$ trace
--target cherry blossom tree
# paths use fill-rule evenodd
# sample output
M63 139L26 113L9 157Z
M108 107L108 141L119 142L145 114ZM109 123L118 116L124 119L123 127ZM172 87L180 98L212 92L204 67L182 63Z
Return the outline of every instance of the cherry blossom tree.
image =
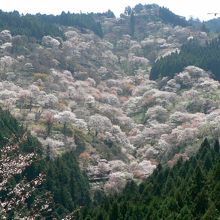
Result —
M94 115L89 118L88 126L91 133L91 131L94 131L95 132L95 136L99 135L97 134L99 133L109 131L112 129L112 125L111 121L107 117L97 114Z
M68 124L69 124L75 120L75 114L73 112L69 111L65 111L61 112L54 116L55 119L59 122L63 124L63 131L62 131L65 137L67 134L67 128Z

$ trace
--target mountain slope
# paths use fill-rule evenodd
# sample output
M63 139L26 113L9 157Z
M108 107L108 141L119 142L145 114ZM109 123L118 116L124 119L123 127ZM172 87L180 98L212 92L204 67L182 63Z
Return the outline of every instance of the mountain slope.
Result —
M182 71L186 67L190 65L195 65L208 71L208 70L212 72L213 76L216 80L220 80L220 75L219 71L220 67L219 51L220 43L219 37L209 42L207 41L205 45L201 45L198 41L192 39L181 47L180 53L176 52L170 55L162 58L156 61L151 70L150 77L153 80L164 77L168 76L169 78L173 78L175 74Z
M38 13L37 15L25 14L27 15L20 15L18 11L10 12L4 12L0 10L0 31L7 29L11 30L13 35L24 35L30 38L34 38L40 41L43 36L50 35L54 37L65 37L59 27L60 25L67 26L77 27L82 30L85 29L89 29L101 37L103 36L101 25L95 21L92 15L84 14L72 14L63 12L59 15L42 15Z
M196 66L184 65L180 72L173 74L173 69L178 60L174 60L166 70L173 78L166 77L155 81L150 78L150 71L154 62L162 57L169 59L169 54L175 51L174 57L178 56L181 47L191 51L198 48L211 38L208 34L190 26L186 20L157 5L138 5L133 9L129 9L117 19L110 11L102 14L68 14L63 13L59 16L35 15L21 16L15 13L0 13L8 18L0 28L10 29L0 31L0 105L22 123L24 128L6 112L1 111L0 120L1 129L0 133L2 178L0 194L2 215L9 219L23 218L70 219L76 217L81 210L80 218L86 218L86 209L92 216L90 218L106 219L108 214L110 219L117 219L120 211L121 218L143 218L150 213L156 218L168 218L179 218L179 211L188 213L188 218L199 218L206 215L204 211L198 210L198 217L195 213L196 207L182 207L181 201L191 199L191 197L185 197L178 201L179 195L171 195L169 188L188 190L186 185L174 185L183 181L193 180L195 172L191 166L192 176L187 169L187 178L182 178L177 171L170 169L160 171L160 164L175 164L179 158L189 159L195 153L206 136L218 139L220 130L220 82L213 79L210 73ZM118 202L122 201L122 206L108 204L114 199L102 195L101 191L118 195L129 182L125 191L129 192L115 197ZM208 204L204 209L209 213L219 206L213 197L208 197L214 204ZM214 163L216 157L210 147L207 164ZM168 198L161 198L160 187ZM152 194L153 199L149 201L144 195ZM192 38L198 41L198 45L190 44ZM159 180L163 175L167 187ZM90 196L95 199L95 204L91 204ZM134 185L133 181L137 183L144 182L141 186ZM100 200L106 207L99 207ZM210 173L204 168L204 176ZM40 24L44 28L38 31ZM140 207L135 206L134 201L138 203ZM91 211L90 206L98 212ZM201 165L203 169L203 162L201 157ZM213 186L206 182L206 186ZM155 209L160 211L157 215ZM128 204L124 201L131 200ZM146 180L154 172L153 176ZM175 171L175 177L171 176ZM20 24L22 28L18 30Z
M181 158L174 167L170 168L168 167L162 168L160 164L152 175L144 182L138 186L133 182L129 182L121 195L110 197L97 197L96 205L90 209L83 209L76 219L89 219L93 220L108 219L116 220L118 219L129 220L144 219L148 220L176 219L181 220L200 219L205 220L209 219L216 220L220 218L220 196L219 192L220 182L220 178L219 174L220 170L220 148L218 140L210 146L209 141L205 139L196 155L185 161Z
M87 180L80 170L74 156L71 152L63 155L55 159L49 159L50 155L45 158L42 154L42 148L39 142L23 129L21 125L7 112L0 110L0 141L1 145L0 150L0 165L1 169L0 190L0 213L1 219L15 219L28 218L26 219L59 218L64 217L69 213L73 212L82 205L89 204L89 199L88 184Z
M131 36L129 25L131 21L130 15L124 14L119 18L115 18L110 12L106 14L94 15L96 21L101 23L104 35L102 39L90 29L73 26L58 25L59 29L64 37L44 36L40 39L36 40L27 36L13 35L13 27L9 26L12 30L4 30L0 32L0 103L3 108L9 110L41 143L45 153L49 145L49 150L51 157L57 157L68 151L74 151L80 166L88 175L92 191L98 189L118 192L122 190L128 180L141 181L149 176L160 162L164 163L176 157L179 153L189 156L196 151L205 135L217 135L219 130L219 83L211 78L207 72L194 66L187 67L171 80L167 79L160 81L149 80L149 73L153 62L159 57L168 55L173 51L178 51L183 43L193 36L202 42L210 38L207 34L196 30L189 26L178 26L169 21L164 22L158 15L159 6L153 5L143 7L135 13L134 35ZM47 21L48 17L36 15ZM51 17L53 21L59 18ZM168 10L169 15L175 16Z

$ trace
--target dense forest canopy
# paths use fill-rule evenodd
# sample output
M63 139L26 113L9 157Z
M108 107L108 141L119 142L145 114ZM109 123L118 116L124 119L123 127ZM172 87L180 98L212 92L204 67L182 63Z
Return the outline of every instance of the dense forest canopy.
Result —
M177 15L171 11L167 8L163 7L159 7L158 5L154 4L150 4L146 5L138 4L132 10L130 7L126 7L125 12L125 14L130 15L132 15L131 14L133 10L133 13L137 14L141 13L142 10L153 10L157 11L157 15L159 19L160 19L165 23L171 24L176 26L177 25L185 27L185 26L189 26L190 24L185 18Z
M219 82L209 78L209 73L195 74L199 68L191 67L192 71L185 69L189 83L183 84L185 77L173 82L175 89L170 88L166 80L150 81L146 76L150 70L152 62L161 54L165 54L182 45L180 52L175 52L156 61L151 70L150 79L155 80L165 77L172 78L189 65L195 65L211 71L214 78L220 80L220 37L206 43L210 36L188 26L202 23L191 23L184 18L176 15L168 9L153 5L138 4L133 9L128 6L120 19L116 18L113 12L81 14L63 13L59 15L20 15L17 11L8 13L0 11L1 52L0 63L0 104L23 123L19 123L8 111L0 110L0 219L47 219L110 220L172 220L220 220L220 150L219 141L205 139L199 151L195 154L204 136L218 137L220 129L220 113ZM201 42L194 40L197 36L201 37ZM81 31L76 31L66 26L77 28ZM102 26L105 34L103 37Z
M201 146L199 152L187 161L179 160L173 168L163 167L159 164L157 168L151 176L144 182L139 185L133 182L129 182L121 195L115 196L105 196L100 194L96 196L96 200L94 204L91 208L84 208L77 217L77 219L83 220L85 219L96 220L102 220L106 219L113 220L139 220L143 219L152 220L165 220L169 219L186 220L206 220L210 219L215 220L219 219L220 213L220 196L219 192L220 188L220 149L219 142L217 141L210 145L209 141L205 139Z
M63 37L63 33L57 25L70 26L76 27L82 29L90 29L96 34L101 37L103 36L101 24L95 21L92 14L74 14L62 12L60 15L45 15L39 14L33 15L29 14L23 15L16 11L12 12L4 12L0 10L0 30L7 29L11 31L13 35L25 35L29 37L33 37L37 39L41 39L44 35L58 36Z
M101 17L112 18L116 18L115 14L110 10L106 11L108 12L98 13L100 12L96 13L92 13L94 12L89 13L89 15L94 16L96 18L97 16L97 18Z
M208 42L204 45L201 45L198 41L193 39L182 45L180 53L176 52L171 54L171 55L161 58L155 62L151 70L150 77L153 80L164 77L174 78L175 74L180 72L186 67L190 65L194 65L204 69L212 72L213 75L216 80L220 80L220 38L216 38L210 42Z
M219 34L220 30L220 18L217 18L207 21L204 23L205 25L208 29L213 31L214 32L218 32Z
M69 213L74 211L78 207L82 205L88 205L90 201L88 180L84 174L80 171L77 161L73 152L66 153L56 159L52 159L49 150L45 154L40 144L37 139L33 137L12 117L8 111L4 111L0 109L0 148L1 176L0 180L1 184L0 193L0 200L1 204L5 204L6 211L5 216L8 219L14 219L19 213L19 217L36 216L40 219L44 218L49 219L55 218L60 219L64 217ZM24 198L22 202L20 195L15 191L20 188L24 194ZM43 175L42 183L34 187L33 182L37 182ZM43 210L39 208L42 206L48 206L49 210ZM17 168L22 169L22 173L17 171ZM21 162L19 162L19 158L23 158ZM19 201L14 205L14 201ZM23 168L20 163L24 164ZM2 215L1 210L0 208L0 215ZM29 160L30 156L33 159ZM11 166L12 163L16 165Z
M182 27L188 26L190 25L188 21L183 17L177 15L172 12L167 8L163 7L160 7L159 12L159 16L162 20L162 21L166 23L170 23L174 25L175 25L184 26Z

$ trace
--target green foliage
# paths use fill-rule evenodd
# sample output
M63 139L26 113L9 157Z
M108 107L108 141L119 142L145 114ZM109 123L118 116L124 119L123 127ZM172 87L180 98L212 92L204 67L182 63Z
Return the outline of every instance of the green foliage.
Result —
M74 14L62 12L61 15L54 16L52 15L38 15L41 19L48 23L53 23L62 25L67 26L72 26L80 28L82 31L84 28L92 30L94 33L101 37L103 37L103 35L102 28L100 23L95 21L92 15L93 14Z
M33 137L11 116L9 112L0 109L0 150L4 147L4 152L0 152L0 160L7 164L7 162L16 161L18 157L23 157L25 162L25 157L31 154L34 155L29 163L27 163L22 172L16 173L11 176L9 171L9 177L5 186L0 189L0 201L1 203L11 199L11 197L16 195L10 195L11 190L18 184L22 185L28 183L24 189L25 194L31 193L24 202L25 203L17 206L15 211L12 207L11 211L6 214L6 219L14 219L16 215L16 211L21 216L26 217L37 209L39 212L40 219L61 219L69 213L82 206L88 205L90 202L88 178L81 172L74 152L68 152L59 157L51 160L49 156L44 157L42 153L42 148L37 139ZM33 181L36 182L36 180L40 175L44 177L44 181L34 189L29 187L34 186ZM44 202L49 199L50 211L39 211L45 204ZM0 175L0 183L4 180ZM16 165L15 167L8 168L16 170ZM20 164L17 165L19 168Z
M46 22L38 15L37 16L28 14L26 15L20 15L18 11L10 12L6 12L0 11L0 30L2 30L6 29L11 31L13 35L25 35L29 37L33 37L37 39L41 39L44 35L58 36L62 36L62 34L58 27L54 24L50 24Z
M39 40L45 35L58 36L63 37L63 34L58 25L69 26L80 28L81 30L86 29L90 29L96 34L101 37L103 36L102 28L99 22L96 22L93 15L85 14L74 14L62 12L62 15L40 15L42 14L30 15L32 14L20 15L18 11L10 12L4 12L0 10L0 30L7 29L11 31L13 35L24 35L29 37L33 37ZM110 17L110 11L109 14Z
M132 10L130 17L130 25L129 23L130 29L130 34L133 38L134 37L135 29L135 16L133 11Z
M35 152L37 153L41 153L42 151L40 147L39 148L39 143L37 139L37 138L34 137L29 134L31 133L27 133L27 139L20 144L19 146L21 151L27 153Z
M82 174L78 166L75 156L73 152L69 152L58 158L54 160L50 160L47 165L47 175L45 185L46 189L52 192L54 196L55 203L63 206L67 210L71 211L79 205L84 205L89 203L89 194L88 189L89 187L87 178Z
M195 40L191 40L182 46L180 53L175 52L170 55L160 59L155 62L151 70L150 79L155 80L159 78L165 77L174 78L175 74L180 72L186 67L190 65L194 65L207 70L211 71L213 75L216 80L220 80L220 76L219 72L220 66L220 38L216 38L210 42L208 42L204 45L199 44L199 42Z
M211 204L202 218L202 220L216 220L220 219L218 217L220 216L219 212L216 208L214 204L215 203L211 203Z
M153 4L149 4L145 5L139 4L133 8L133 11L137 14L139 14L142 10L146 9L147 10L155 10L157 13L158 18L164 22L175 26L181 26L185 27L186 26L190 26L190 23L184 18L186 17L179 16L170 11L168 8L162 7L157 6L159 5ZM131 13L131 11L129 7L127 7L125 11L125 14L130 15Z
M50 205L50 211L39 213L40 218L47 219L62 219L68 214L76 210L75 219L107 220L138 220L145 219L154 220L169 219L188 220L192 219L199 220L218 219L220 215L220 160L219 143L217 140L211 145L207 139L204 140L197 154L187 161L179 160L173 168L163 167L160 163L151 176L145 181L139 185L132 181L128 183L123 191L120 195L111 196L107 196L98 191L94 195L94 201L91 205L89 194L89 187L88 180L80 170L74 152L69 152L55 159L43 158L38 149L40 145L31 135L26 132L8 112L0 110L1 137L5 136L7 141L13 135L15 144L26 134L26 141L20 143L19 151L24 154L35 152L38 156L22 173L12 176L7 183L7 189L9 190L23 181L31 181L38 177L40 173L45 175L45 181L40 185L36 189L25 201L25 206L18 207L16 211L21 212L24 217L36 207L36 200L42 202L51 196ZM0 191L1 202L5 201L8 196L8 191L4 189ZM7 213L7 218L11 219L15 218L14 209ZM8 143L1 142L2 146ZM16 157L18 152L14 152Z
M170 11L169 9L164 7L160 7L159 10L159 16L165 23L169 23L174 25L177 26L177 25L185 27L185 26L189 26L189 24L184 17L179 16Z
M205 26L210 30L214 32L220 33L218 32L220 32L220 18L214 18L216 19L212 19L210 20L205 22Z
M96 18L97 17L98 18L102 17L111 18L116 18L114 14L111 10L106 11L108 12L98 13L92 13L94 12L88 14Z
M91 220L103 219L120 219L133 220L137 219L156 220L154 219L162 220L173 219L181 220L218 219L220 216L219 212L220 210L220 184L219 180L220 164L220 154L215 149L216 147L210 145L208 140L206 138L197 154L187 161L179 160L173 168L163 167L160 165L149 178L138 186L133 182L129 182L123 191L120 195L106 197L105 200L97 204L97 202L90 208L85 208L83 211L83 215L79 215L76 219L86 219L89 215ZM206 163L207 158L212 161L211 165Z
M21 137L22 133L23 133L23 129L21 125L12 117L8 111L3 111L0 107L0 148L7 144L11 136L16 136L17 138Z
M214 144L214 150L217 154L218 153L220 152L220 148L219 141L217 139Z

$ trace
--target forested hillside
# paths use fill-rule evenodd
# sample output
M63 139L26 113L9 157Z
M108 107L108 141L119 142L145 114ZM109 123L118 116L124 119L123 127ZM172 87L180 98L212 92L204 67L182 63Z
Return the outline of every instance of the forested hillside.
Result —
M147 11L151 10L151 13L148 14L148 16L157 15L153 18L159 20L160 20L166 23L171 24L175 26L177 25L185 27L186 26L190 26L190 25L185 18L175 14L167 8L163 7L159 7L158 5L154 4L144 4L146 5L141 4L137 4L133 9L129 7L128 6L125 10L125 13L128 15L137 15L137 16L145 11ZM154 10L156 10L156 14L153 13ZM147 15L146 18L147 20Z
M103 36L102 29L100 23L95 21L92 15L84 14L74 14L62 12L62 14L58 15L43 15L39 14L35 15L28 14L24 15L20 15L18 11L10 12L4 12L0 10L0 31L7 29L11 31L13 35L24 35L28 37L33 37L39 40L44 36L49 35L55 37L65 37L60 29L59 25L75 27L82 29L90 29L96 34L101 37Z
M88 181L84 174L82 174L76 161L74 153L72 152L67 153L55 159L49 158L52 156L45 153L43 157L42 147L35 137L32 137L8 112L0 110L0 177L0 213L1 219L16 219L27 218L40 219L44 218L48 219L55 218L59 219L64 217L83 205L90 204Z
M186 26L190 26L190 23L183 17L179 16L175 14L167 8L163 7L160 7L159 12L159 16L164 22L172 24L176 26L177 25L185 27Z
M155 4L151 5L138 4L133 8L127 7L118 19L110 10L104 13L77 14L65 13L58 15L21 15L17 12L0 12L0 105L4 111L0 109L0 178L0 218L13 219L97 219L102 220L125 219L206 219L210 212L219 215L218 190L216 175L219 158L218 141L204 142L200 151L195 155L206 136L209 140L220 138L220 83L218 79L220 39L213 40L214 33L201 32L199 26L195 28L185 18ZM197 175L201 184L195 187ZM202 209L197 201L204 199ZM179 158L184 159L175 165Z
M176 165L170 167L166 165L163 167L159 164L151 176L145 181L139 185L132 181L128 182L122 193L118 195L111 196L107 196L100 192L95 192L93 203L90 202L87 179L80 172L73 153L66 154L56 159L50 159L50 155L46 153L44 159L42 155L42 150L38 141L29 135L25 130L8 112L0 110L0 119L1 131L0 135L1 151L1 182L0 195L1 201L0 214L7 219L12 219L26 217L38 219L44 218L49 219L53 218L60 219L66 217L72 219L94 219L129 220L150 219L154 220L165 219L189 219L217 220L220 215L220 197L219 193L220 187L220 148L218 140L209 142L206 138L197 153L189 159L181 158Z
M186 67L190 65L194 65L200 67L204 69L212 72L214 79L220 80L220 38L217 38L205 44L206 45L202 45L196 40L191 40L183 45L182 46L180 52L175 52L168 56L163 57L156 61L151 70L150 77L153 80L164 77L173 78L175 74L180 72Z
M220 33L220 18L218 17L219 18L212 19L210 20L205 22L205 26L210 30L214 32L216 32Z
M84 220L87 219L93 220L103 220L107 219L112 220L144 220L174 220L217 220L220 216L220 149L219 142L216 141L210 145L209 141L205 139L196 155L192 156L189 160L180 159L174 167L170 167L158 165L157 168L151 176L144 182L138 185L133 182L129 182L121 194L117 196L97 196L94 204L89 208L83 208L79 215L78 214L76 219Z

